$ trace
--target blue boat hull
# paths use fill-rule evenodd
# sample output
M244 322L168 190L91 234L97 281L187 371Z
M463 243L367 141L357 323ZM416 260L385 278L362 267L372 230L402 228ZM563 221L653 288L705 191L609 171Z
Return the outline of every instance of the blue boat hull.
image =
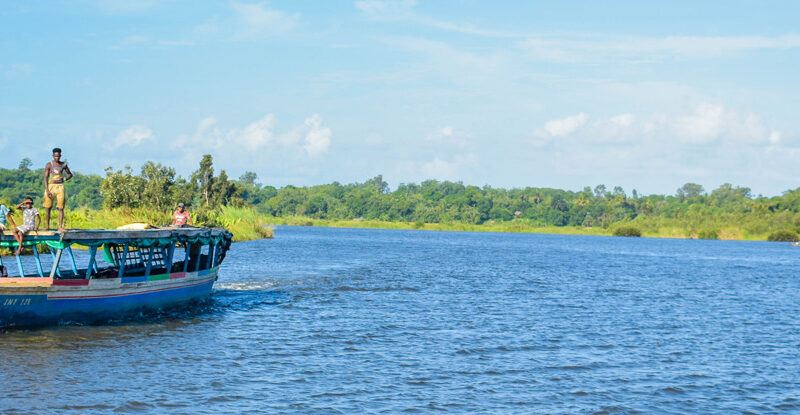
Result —
M27 327L68 323L91 323L121 319L144 312L158 311L193 304L208 297L216 279L216 268L213 273L202 272L206 275L188 275L177 280L133 282L124 283L120 281L103 281L100 288L89 285L82 287L61 287L57 286L9 289L0 289L0 327L17 326Z

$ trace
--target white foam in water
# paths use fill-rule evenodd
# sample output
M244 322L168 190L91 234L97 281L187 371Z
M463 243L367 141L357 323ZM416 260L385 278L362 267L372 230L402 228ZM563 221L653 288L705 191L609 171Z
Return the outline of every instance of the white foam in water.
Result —
M215 289L220 289L240 291L261 290L267 289L278 285L278 283L274 281L251 281L247 282L237 282L219 283L215 284Z

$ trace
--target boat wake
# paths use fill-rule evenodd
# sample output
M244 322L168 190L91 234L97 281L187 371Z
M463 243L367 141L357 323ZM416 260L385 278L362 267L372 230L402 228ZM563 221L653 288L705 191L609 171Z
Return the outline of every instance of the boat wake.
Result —
M275 287L279 285L276 281L248 281L246 282L234 282L218 283L213 287L217 291L221 290L238 291L257 291L266 290Z

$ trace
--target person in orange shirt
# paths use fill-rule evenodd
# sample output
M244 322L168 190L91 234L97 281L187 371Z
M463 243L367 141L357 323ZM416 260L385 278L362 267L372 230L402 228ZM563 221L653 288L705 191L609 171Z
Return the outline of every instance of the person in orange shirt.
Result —
M173 213L173 217L172 226L183 226L187 224L194 226L189 212L185 210L185 206L184 203L178 203L177 210Z

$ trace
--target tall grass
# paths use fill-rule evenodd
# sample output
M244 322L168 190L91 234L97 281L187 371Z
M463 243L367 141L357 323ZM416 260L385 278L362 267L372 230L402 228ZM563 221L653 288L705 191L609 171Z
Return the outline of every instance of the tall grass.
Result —
M272 217L259 213L255 209L243 207L241 208L226 206L216 211L208 212L209 224L224 227L234 235L234 241L240 241L271 238L273 237L273 228L267 224Z
M142 208L121 208L110 210L92 210L85 207L67 211L65 227L83 229L114 229L120 226L132 223L147 223L154 226L163 226L171 223L171 213L155 211ZM213 211L202 211L192 212L196 226L220 226L225 228L233 234L235 241L242 241L269 238L273 237L273 229L267 225L272 217L260 214L251 208L243 208L223 207L222 209Z

